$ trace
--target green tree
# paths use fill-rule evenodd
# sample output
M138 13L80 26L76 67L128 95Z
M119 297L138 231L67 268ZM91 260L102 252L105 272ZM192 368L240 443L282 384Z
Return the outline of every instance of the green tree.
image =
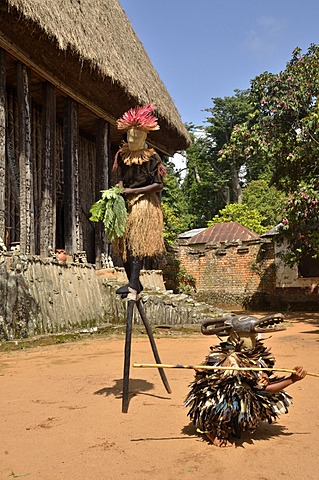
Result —
M262 223L265 219L258 211L254 209L250 209L247 205L241 204L229 204L224 209L220 210L219 214L214 216L211 220L207 222L208 227L212 226L218 223L229 222L233 221L237 222L247 228L259 234L265 233L267 231L267 227L263 226Z
M243 165L244 157L235 156L221 161L219 153L230 139L233 130L237 124L246 121L251 111L251 106L248 99L248 91L235 90L234 97L213 98L213 107L206 110L209 114L207 121L207 126L199 128L192 125L187 126L193 141L192 145L187 152L187 172L183 185L183 190L187 196L189 204L189 211L193 218L193 227L204 226L214 213L232 201L241 203L242 199L240 172Z
M214 164L213 141L202 129L199 133L194 126L189 126L189 131L192 138L192 145L187 152L187 173L182 184L182 188L188 207L188 211L191 218L191 227L201 227L206 225L207 220L211 218L212 214L217 211L223 204L220 199L219 193L223 188L226 181L223 175L220 171Z
M222 161L234 155L246 155L247 170L252 170L259 163L268 166L272 184L296 200L287 204L287 224L283 231L287 236L291 252L285 259L291 264L309 253L315 258L319 247L319 239L313 231L318 213L314 183L319 180L319 165L317 161L319 153L319 105L318 101L319 91L319 46L312 44L304 55L299 48L295 49L290 60L283 71L278 74L265 72L252 80L250 98L254 108L246 123L240 125L234 129L230 140L221 154ZM315 202L311 207L311 213L306 211L300 192L305 192ZM310 221L304 218L315 219Z
M209 125L206 129L207 134L211 137L213 143L214 157L215 163L219 164L219 168L227 178L230 193L228 202L237 203L242 203L242 191L240 179L240 171L246 162L246 156L238 153L222 157L225 145L229 143L234 130L241 124L245 124L254 109L250 103L249 90L239 90L237 89L234 96L221 98L217 97L213 99L213 107L207 110L212 115L207 118Z
M266 180L262 179L258 180L253 180L247 184L243 191L243 204L247 206L249 209L256 210L264 217L264 220L260 223L269 229L280 223L283 218L287 197L284 193L280 191L274 186L270 186Z
M169 244L173 244L179 234L188 229L191 222L191 219L188 210L187 203L182 191L181 184L180 175L174 171L174 164L168 158L165 163L167 168L167 176L165 177L164 186L162 193L162 208L164 220L164 235L165 241Z
M291 192L297 188L301 179L306 182L319 175L319 168L317 162L319 150L319 112L318 107L319 79L318 75L319 65L319 46L311 45L306 54L302 55L299 48L294 50L292 57L285 70L277 75L265 74L256 78L252 85L255 103L259 102L261 107L259 113L261 130L269 132L267 144L269 153L274 164L273 177L274 184L278 185L287 192Z
M319 176L319 166L317 161L319 150L319 106L318 102L319 86L319 46L311 45L306 54L302 55L299 48L295 49L291 59L287 64L286 69L278 74L272 74L267 71L253 79L251 83L250 100L254 108L253 112L245 123L241 124L234 129L230 140L221 154L221 160L234 156L246 155L247 169L253 169L259 161L264 165L268 164L272 182L276 186L287 193L294 191L298 186L300 180L309 181L314 177Z
M288 243L288 250L283 254L283 258L287 264L291 266L300 263L306 258L319 259L319 211L318 207L319 203L319 182L317 179L308 183L300 182L299 187L289 199L287 205L285 212L285 216L282 221L282 225L279 231L279 240L285 239Z

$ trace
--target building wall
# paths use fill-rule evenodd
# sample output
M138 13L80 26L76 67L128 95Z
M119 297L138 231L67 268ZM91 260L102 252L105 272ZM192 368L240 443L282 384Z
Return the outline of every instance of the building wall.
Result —
M310 292L318 291L319 283L319 277L310 277L304 278L299 275L298 269L297 265L290 267L284 264L280 259L280 255L286 251L287 247L285 243L281 243L280 245L275 241L275 258L277 274L276 275L276 285L277 289L287 289L306 290Z
M291 268L284 264L279 255L281 249L286 247L277 245L276 242L256 240L242 243L232 242L226 245L192 245L192 248L185 243L180 245L177 254L181 266L186 270L187 274L192 275L196 281L196 296L198 300L210 303L219 308L230 309L247 309L294 310L315 311L319 310L319 278L304 278L299 275L297 266Z
M110 126L106 120L98 117L82 105L68 97L34 71L11 54L0 48L0 236L8 249L19 244L22 253L47 257L52 250L64 248L69 255L85 252L89 262L101 265L101 252L109 254L109 249L102 227L90 222L90 207L100 196L100 191L109 187L109 168L112 160L111 149Z
M275 292L275 277L274 252L272 243L262 243L258 240L241 244L237 242L233 242L227 245L208 245L204 250L202 246L198 248L191 248L186 245L181 245L179 249L179 260L186 271L196 279L196 290L198 297L207 301L209 296L219 307L234 306L241 307L250 302L253 298L269 296Z
M319 306L319 277L303 277L299 275L297 264L292 267L290 267L284 264L284 262L280 260L280 256L287 248L285 242L280 244L274 242L276 270L276 293L282 304L291 305L298 305L299 309L304 307L313 310L318 310Z

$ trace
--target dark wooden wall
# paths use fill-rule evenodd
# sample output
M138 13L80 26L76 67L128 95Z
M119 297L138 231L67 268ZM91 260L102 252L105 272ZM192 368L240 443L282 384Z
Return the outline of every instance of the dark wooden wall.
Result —
M89 208L100 196L100 190L109 188L109 167L111 160L110 126L108 122L92 113L71 98L64 95L51 84L40 78L31 69L8 54L4 50L0 50L0 235L9 250L14 243L19 243L21 253L40 255L46 257L57 248L65 248L68 256L85 251L89 262L99 265L102 251L108 253L108 245L101 227L89 221Z
M6 100L6 79L5 56L5 52L0 50L0 231L3 236L3 240L5 237L5 216L6 206L5 202L6 188L5 189L6 181L6 148L5 150L6 142L6 112L5 108Z

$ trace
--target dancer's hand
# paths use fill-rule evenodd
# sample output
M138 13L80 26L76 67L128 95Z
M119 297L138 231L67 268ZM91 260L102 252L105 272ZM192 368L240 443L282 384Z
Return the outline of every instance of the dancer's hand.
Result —
M263 389L267 387L269 384L269 378L267 374L263 372L263 374L262 372L258 378L258 387Z
M294 383L303 379L307 374L307 373L302 366L297 366L293 369L296 370L296 373L291 374L291 377L290 377L293 383Z

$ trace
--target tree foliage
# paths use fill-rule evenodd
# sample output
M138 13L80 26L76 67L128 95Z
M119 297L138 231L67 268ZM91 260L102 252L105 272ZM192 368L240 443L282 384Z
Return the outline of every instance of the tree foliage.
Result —
M230 192L229 199L225 203L233 202L241 203L242 199L242 194L240 176L240 170L246 164L246 159L245 155L228 155L226 158L221 156L224 146L229 143L235 129L240 125L245 123L248 119L252 112L252 107L249 96L249 90L239 90L237 89L232 97L218 98L220 97L213 98L213 107L207 110L211 115L207 119L209 126L205 128L207 133L211 138L214 145L214 157L215 163L223 173L225 182Z
M167 174L165 178L164 187L162 193L162 208L164 220L164 239L169 244L173 244L179 233L180 233L188 229L191 222L190 215L188 214L187 203L181 188L179 175L174 172L174 165L170 160L166 160Z
M197 129L192 125L188 127L193 137L193 144L187 153L187 172L182 188L188 202L188 211L192 218L191 227L204 226L208 222L235 220L258 233L280 222L286 202L285 224L282 231L287 237L291 251L288 262L296 262L309 251L315 259L319 252L318 223L318 201L319 159L319 46L312 44L304 54L299 47L295 49L284 70L276 74L265 72L252 79L250 89L245 91L235 90L234 97L212 98L213 106L208 110L207 126ZM259 214L252 223L246 222L254 212ZM244 208L236 206L242 202ZM226 204L226 212L222 211Z
M261 224L266 219L255 209L250 209L247 205L241 204L230 204L220 211L218 215L216 215L207 223L209 227L214 225L218 223L229 222L234 221L255 232L256 233L261 234L266 232L267 228Z
M183 190L188 197L189 211L193 218L192 226L197 227L204 226L207 221L224 206L232 202L241 202L242 196L240 174L244 158L234 157L221 160L219 152L230 139L235 125L246 120L251 112L251 106L248 100L248 91L235 90L234 97L213 98L213 107L206 110L209 114L206 123L209 125L199 128L188 124L188 129L193 141L192 145L187 152L187 173L183 185Z
M219 197L219 192L223 187L225 183L225 179L223 174L214 164L213 142L209 136L207 136L203 130L199 131L192 126L188 126L192 140L192 144L187 153L187 172L182 187L185 198L187 198L188 211L191 218L191 227L198 227L205 226L208 219L212 217L212 212L216 212L221 205Z
M307 183L301 182L297 191L289 198L282 224L279 230L279 239L286 239L289 249L282 255L287 264L292 265L301 263L306 258L319 259L319 190L319 182L317 179Z
M273 184L287 193L294 191L297 187L300 180L307 181L319 175L319 167L316 161L319 151L319 107L318 103L319 85L319 46L311 45L306 54L302 55L299 48L295 49L292 55L292 59L287 63L286 69L278 74L272 74L267 71L253 79L251 83L250 100L253 106L253 112L246 122L235 127L229 142L221 154L221 159L237 156L245 156L248 169L254 167L258 161L269 166Z
M248 173L254 171L258 162L267 167L272 184L290 196L286 209L286 216L281 233L287 236L290 251L284 258L290 264L296 263L309 254L316 259L319 249L318 222L318 193L319 167L318 161L319 151L319 46L311 45L304 55L298 47L293 52L292 57L283 71L278 74L265 72L251 81L250 100L253 106L253 111L246 122L234 127L230 140L220 154L221 161L236 156L245 156Z
M283 217L284 213L285 204L287 200L287 196L282 192L278 190L275 186L270 186L268 182L262 178L258 180L253 180L247 184L247 185L243 190L243 204L249 208L258 211L264 218L261 224L269 229L280 223Z

